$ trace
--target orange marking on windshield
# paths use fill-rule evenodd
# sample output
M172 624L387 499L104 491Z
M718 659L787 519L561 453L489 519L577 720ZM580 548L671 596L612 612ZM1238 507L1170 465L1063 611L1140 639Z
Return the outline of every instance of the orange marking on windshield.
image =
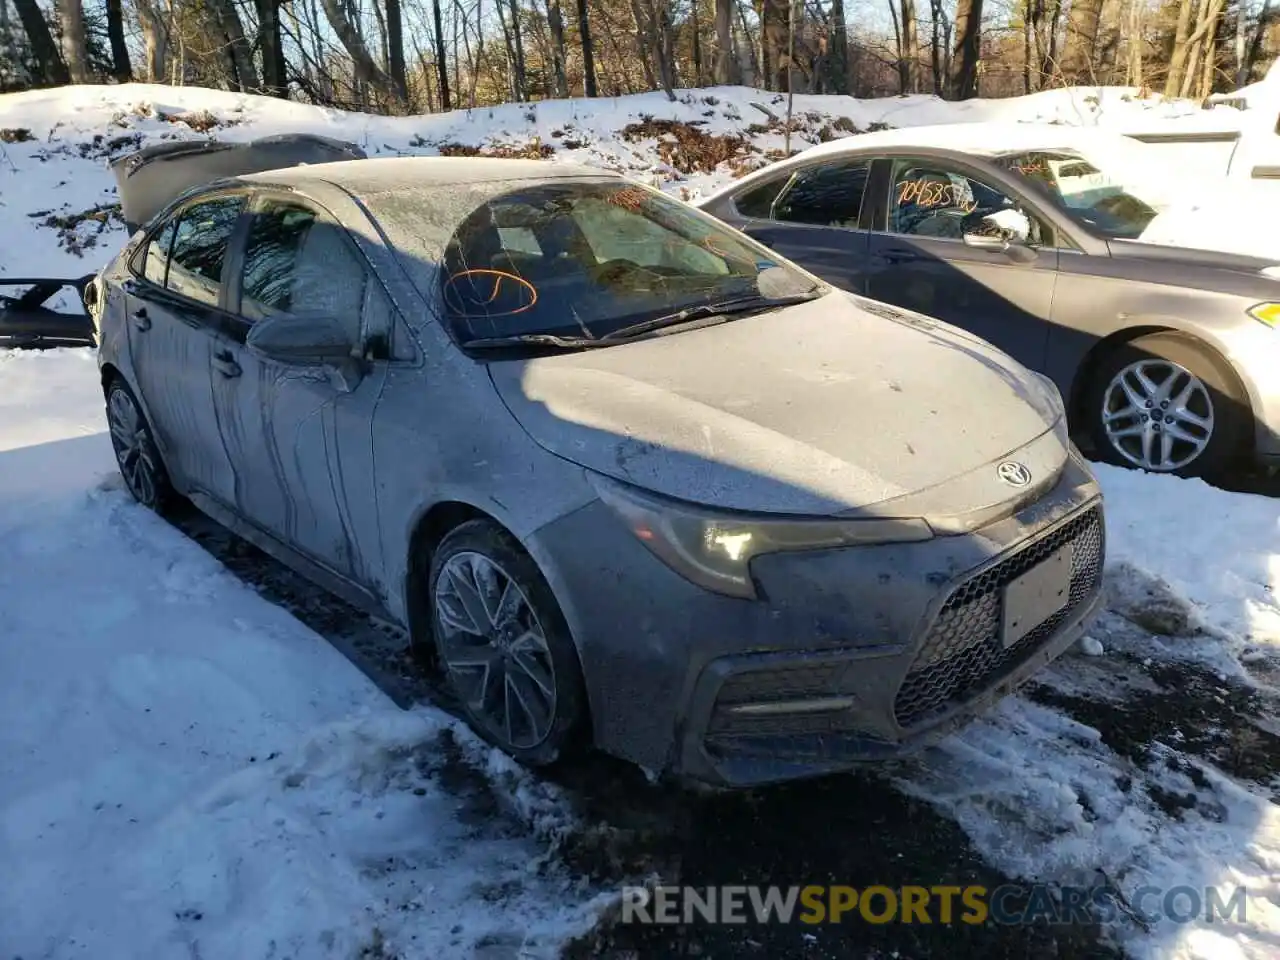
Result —
M494 269L477 268L459 271L451 275L445 285L446 300L450 292L454 291L456 282L468 277L483 276L493 278L493 288L488 298L480 302L478 306L486 306L494 302L501 292L503 282L507 280L514 281L520 288L527 290L531 302L515 309L492 313L486 310L483 315L487 317L515 315L529 310L537 303L538 297L537 289L532 283L516 274L510 272ZM466 298L455 292L454 295L465 303ZM468 312L464 309L460 313L467 317Z

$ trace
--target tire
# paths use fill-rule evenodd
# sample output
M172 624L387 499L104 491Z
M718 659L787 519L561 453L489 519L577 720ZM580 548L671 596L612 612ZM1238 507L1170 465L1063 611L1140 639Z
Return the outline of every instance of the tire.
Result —
M461 524L446 536L433 555L428 576L428 596L435 661L472 728L487 741L527 766L544 767L582 748L586 721L585 691L577 651L560 608L535 563L506 531L492 521L480 519ZM505 603L498 602L504 588Z
M1253 421L1249 401L1233 371L1219 355L1190 336L1174 332L1161 332L1130 340L1105 356L1094 372L1083 410L1097 457L1118 466L1186 477L1222 477L1239 465ZM1150 448L1142 446L1149 436Z
M135 397L123 380L117 376L112 378L105 391L108 426L116 460L127 489L140 504L162 514L177 498L167 472L154 441L152 431Z

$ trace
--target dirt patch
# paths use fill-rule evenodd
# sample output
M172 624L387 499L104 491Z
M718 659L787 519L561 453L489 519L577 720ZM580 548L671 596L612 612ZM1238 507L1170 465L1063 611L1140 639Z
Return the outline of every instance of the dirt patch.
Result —
M504 159L547 159L554 155L555 148L536 137L522 144L491 144L481 147L453 142L438 145L437 150L441 156L462 157L488 157Z
M13 144L33 141L35 138L30 129L26 128L0 128L0 143Z
M1103 703L1043 685L1030 686L1025 694L1035 702L1060 709L1078 721L1099 730L1107 747L1139 763L1151 763L1166 742L1170 748L1204 760L1232 776L1254 783L1280 803L1280 735L1259 725L1256 718L1276 714L1278 705L1267 694L1231 679L1223 679L1189 663L1148 663L1128 654L1112 653L1128 670L1145 673L1160 689L1138 693L1130 701ZM1166 809L1171 813L1179 808L1179 802L1172 800Z
M103 234L113 227L124 228L125 224L119 203L96 205L88 210L71 213L53 213L43 212L31 215L40 219L39 226L56 230L60 248L78 257L83 257L86 250L96 247Z
M645 115L640 121L629 124L621 132L623 138L631 143L652 139L657 141L657 152L664 163L683 174L714 173L723 164L738 164L757 150L740 134L712 134L700 129L701 121L689 122L655 118Z

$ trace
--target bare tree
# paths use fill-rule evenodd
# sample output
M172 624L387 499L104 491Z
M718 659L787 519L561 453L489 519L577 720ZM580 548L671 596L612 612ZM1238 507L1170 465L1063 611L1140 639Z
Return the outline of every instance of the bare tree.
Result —
M1144 44L1143 27L1143 7L1142 0L1129 0L1128 23L1128 57L1126 73L1126 84L1140 89L1145 86L1143 74L1143 48Z
M1094 57L1103 0L1072 0L1069 10L1061 74L1069 83L1088 83L1094 80Z
M449 111L451 107L450 92L440 0L432 0L435 54L441 105L442 111Z
M832 91L838 94L847 94L849 90L848 79L848 37L845 10L843 0L832 0L829 30L827 74Z
M67 65L58 49L48 25L35 0L14 0L15 9L22 24L44 83L53 85L70 83L70 76Z
M584 92L586 97L596 97L598 92L593 43L589 23L589 13L587 0L577 0L577 6L579 33L583 60L584 82Z
M63 55L72 83L85 83L90 78L83 10L81 0L56 0L56 5L62 37Z
M403 18L400 0L385 0L386 7L385 12L387 44L388 51L387 56L388 69L399 100L407 106L409 101L403 30Z
M370 53L363 36L346 12L339 4L339 0L320 0L326 18L342 46L352 60L355 82L367 84L380 92L389 103L398 100L395 86L390 77L376 63ZM444 46L441 38L440 47Z
M1168 97L1177 96L1181 88L1188 54L1188 39L1191 28L1192 17L1195 10L1195 0L1180 0L1170 61L1166 79L1164 94Z
M955 42L950 79L951 94L956 99L966 99L976 95L978 66L981 52L980 38L981 34L982 0L957 0L954 26Z
M918 27L915 0L899 0L900 18L899 69L901 90L905 93L916 93L919 89L919 52Z
M546 0L547 10L547 22L551 37L551 55L553 71L554 91L556 97L565 98L569 96L566 66L566 47L564 26L560 0Z
M736 67L736 59L734 55L732 25L733 0L714 0L714 14L716 41L716 53L713 71L714 83L722 85L733 84L739 82ZM836 0L837 4L843 0Z

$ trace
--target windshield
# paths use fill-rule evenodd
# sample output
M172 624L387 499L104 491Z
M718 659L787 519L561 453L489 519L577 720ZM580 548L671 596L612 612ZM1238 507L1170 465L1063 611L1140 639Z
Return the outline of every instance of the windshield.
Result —
M598 339L620 329L692 308L755 297L783 301L821 288L810 278L714 220L658 192L622 181L561 181L534 185L502 194L482 204L459 227L445 248L442 284L447 317L459 342L540 334Z
M1056 205L1074 219L1108 237L1123 239L1137 239L1159 211L1131 192L1122 176L1111 170L1105 171L1077 152L1064 150L1043 150L1004 155L996 159L999 165L1036 185Z

